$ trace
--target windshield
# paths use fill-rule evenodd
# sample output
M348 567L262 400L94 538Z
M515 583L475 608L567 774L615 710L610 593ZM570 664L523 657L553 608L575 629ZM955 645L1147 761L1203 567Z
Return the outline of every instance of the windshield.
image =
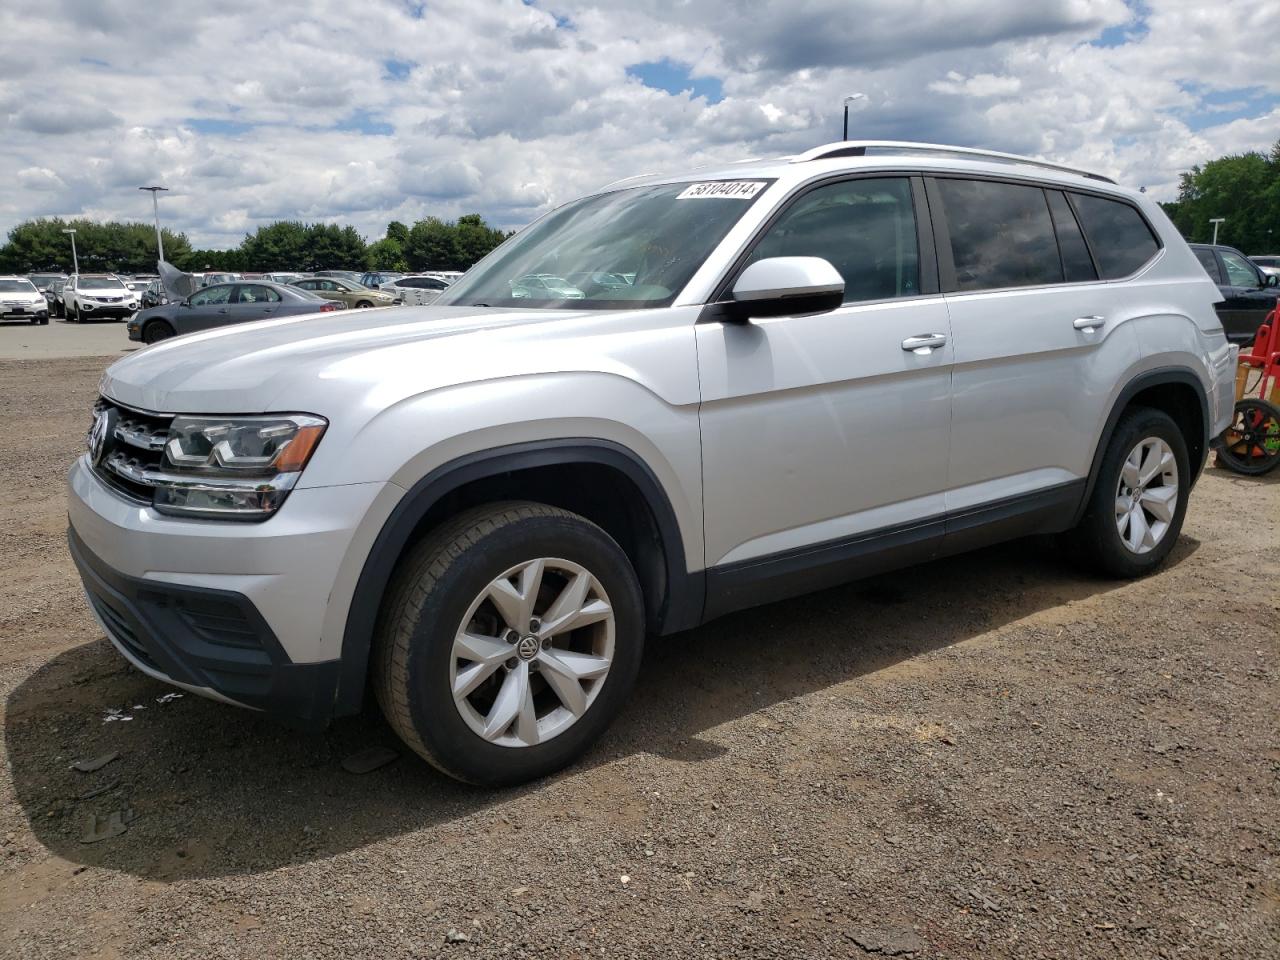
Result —
M623 307L657 307L669 305L708 256L771 181L755 180L668 184L632 188L585 198L553 211L499 247L440 295L437 304L609 309Z
M0 279L0 293L13 293L17 292L26 293L36 293L40 292L36 288L30 281L22 279Z
M124 289L123 283L115 277L104 277L84 276L79 278L77 285L79 289Z

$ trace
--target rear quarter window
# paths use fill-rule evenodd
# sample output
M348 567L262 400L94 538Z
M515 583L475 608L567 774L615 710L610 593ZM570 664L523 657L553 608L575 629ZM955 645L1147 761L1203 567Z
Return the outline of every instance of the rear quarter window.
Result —
M1102 278L1110 280L1125 277L1134 273L1151 260L1160 249L1160 244L1143 217L1135 208L1124 202L1085 194L1072 194L1072 202Z

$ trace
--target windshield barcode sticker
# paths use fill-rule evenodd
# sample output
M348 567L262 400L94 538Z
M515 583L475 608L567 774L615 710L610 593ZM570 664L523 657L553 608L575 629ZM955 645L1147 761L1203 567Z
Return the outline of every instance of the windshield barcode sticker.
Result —
M767 184L759 181L713 181L693 184L679 194L676 199L725 198L751 200Z

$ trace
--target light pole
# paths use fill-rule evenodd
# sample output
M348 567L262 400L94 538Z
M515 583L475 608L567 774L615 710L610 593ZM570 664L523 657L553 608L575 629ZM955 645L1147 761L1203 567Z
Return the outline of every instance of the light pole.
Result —
M151 192L153 199L153 209L155 220L155 226L158 250L158 256L160 261L164 261L164 255L162 238L158 215L158 192L167 192L168 188L161 186L145 186L138 189Z
M78 259L76 251L75 236L77 232L76 229L63 229L62 232L70 235L73 255L73 273L78 274Z
M843 105L843 140L848 140L848 129L849 103L867 98L864 93L855 93L844 98Z
M1216 245L1218 241L1218 230L1221 223L1225 222L1225 218L1220 217L1216 218L1211 218L1210 221L1214 226L1213 237L1212 243Z

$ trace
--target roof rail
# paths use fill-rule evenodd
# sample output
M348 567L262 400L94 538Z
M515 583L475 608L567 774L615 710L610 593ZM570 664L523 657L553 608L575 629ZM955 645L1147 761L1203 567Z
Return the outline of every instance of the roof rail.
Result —
M860 140L834 142L817 147L791 158L790 162L795 163L842 157L867 156L871 150L898 155L930 155L942 157L950 156L961 159L979 159L1036 166L1113 184L1114 180L1101 174L1020 155L971 148L904 141L881 141Z

